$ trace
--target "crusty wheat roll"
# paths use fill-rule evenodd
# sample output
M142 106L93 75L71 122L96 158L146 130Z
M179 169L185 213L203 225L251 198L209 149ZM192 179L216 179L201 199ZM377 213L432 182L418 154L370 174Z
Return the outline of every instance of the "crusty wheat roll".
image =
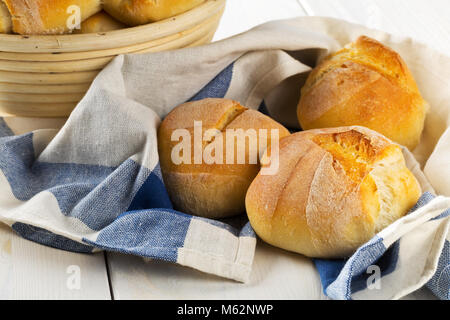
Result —
M421 193L421 188L412 173L408 170L400 147L378 133L363 127L343 127L328 129L319 129L302 132L280 139L279 170L277 175L256 176L246 195L246 208L252 227L263 240L275 246L311 257L322 258L340 258L349 256L361 245L369 240L378 232L407 213L417 201Z
M158 21L180 14L193 8L204 2L206 0L104 0L104 10L116 19L130 26L135 26Z
M12 29L12 24L11 15L8 10L8 9L5 4L5 3L0 0L0 33L7 33L5 34L11 33Z
M251 165L250 153L256 151L247 138L243 143L235 140L234 156L232 163L226 161L226 144L234 139L227 139L226 130L231 129L241 129L245 132L249 129L256 130L257 152L261 154L264 150L259 150L260 129L267 129L268 146L271 142L271 129L277 129L279 138L290 134L288 130L270 118L257 111L247 109L235 101L224 99L206 99L199 101L186 103L176 108L167 116L159 127L158 136L158 142L160 162L164 180L171 199L176 209L191 214L211 218L221 218L237 215L245 212L245 195L250 184L260 169L259 159ZM223 164L217 163L208 164L202 159L200 164L195 164L194 153L194 121L202 121L202 136L208 129L216 129L223 134ZM173 162L172 153L176 145L180 144L181 138L171 142L172 135L176 129L187 129L190 135L191 153L189 158L192 162L177 164ZM218 142L219 138L215 136L205 140L199 148L204 152L213 146L212 142ZM245 155L245 162L239 165L237 147L243 148Z
M101 11L82 22L79 30L75 30L74 33L84 33L82 34L91 33L95 33L104 32L126 28L126 25L114 19L103 11Z
M7 7L12 17L12 31L19 34L27 35L50 34L62 34L70 31L67 25L67 23L73 13L69 10L71 6L78 6L81 20L83 21L101 10L101 0L3 0Z
M394 141L407 147L412 150L419 142L424 125L425 114L428 106L422 97L411 73L399 54L375 40L362 36L356 42L349 45L342 50L332 55L315 68L308 78L302 92L298 108L298 118L303 129L309 129L335 127L353 125L365 126L381 133Z

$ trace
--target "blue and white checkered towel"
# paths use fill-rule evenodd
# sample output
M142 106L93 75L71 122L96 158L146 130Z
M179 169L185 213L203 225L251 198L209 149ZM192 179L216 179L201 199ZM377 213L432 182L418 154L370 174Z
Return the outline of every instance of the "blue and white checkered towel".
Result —
M414 156L425 168L428 180L439 194L450 195L450 175L446 177L450 151L450 134L443 134L448 125L439 120L450 116L450 97L440 87L441 79L429 72L424 62L432 55L441 75L447 72L450 79L450 60L406 39L401 39L336 20L317 18L301 18L266 24L236 37L201 48L193 48L170 52L118 57L102 71L61 130L41 128L30 132L23 129L23 122L10 118L0 119L0 221L8 224L23 237L52 247L79 252L103 249L169 261L210 273L244 282L250 277L256 242L256 237L245 217L222 222L195 217L173 210L161 176L158 157L156 132L161 119L172 109L185 101L210 97L223 97L237 100L248 107L262 110L292 129L298 128L295 113L300 88L313 64L325 55L362 34L377 38L401 52L413 70L426 97L439 117L430 116L423 141ZM449 299L449 217L450 199L426 193L414 211L382 232L347 261L316 261L326 294L335 299L365 298L399 298L427 284L439 298ZM409 167L415 172L425 190L432 190L415 159L405 150ZM379 268L381 280L372 281L371 272L374 266Z
M450 259L449 232L450 218L449 199L436 199L429 193L425 193L421 198L416 206L408 216L396 222L360 248L350 259L341 261L315 260L316 266L320 274L325 294L333 299L369 299L400 298L426 284L436 296L442 299L450 300Z

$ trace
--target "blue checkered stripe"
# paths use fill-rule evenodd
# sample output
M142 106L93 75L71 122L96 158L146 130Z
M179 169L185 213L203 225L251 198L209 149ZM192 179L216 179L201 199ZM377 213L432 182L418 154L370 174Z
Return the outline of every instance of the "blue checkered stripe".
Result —
M401 250L408 250L408 247L402 247L402 238L388 248L384 245L382 237L377 236L361 247L360 247L354 255L348 259L342 260L335 260L315 259L314 261L320 275L325 294L331 298L342 300L351 300L353 295L364 290L368 290L368 283L373 283L369 279L373 273L368 272L369 267L375 265L379 267L381 272L381 283L383 278L402 268L398 263ZM446 300L450 299L450 242L447 240L440 258L437 270L433 277L426 285L435 295L441 299ZM429 203L429 202L435 198L431 193L425 193L419 200L415 207L410 211L413 212ZM445 211L437 217L432 221L447 219L450 214L450 209Z

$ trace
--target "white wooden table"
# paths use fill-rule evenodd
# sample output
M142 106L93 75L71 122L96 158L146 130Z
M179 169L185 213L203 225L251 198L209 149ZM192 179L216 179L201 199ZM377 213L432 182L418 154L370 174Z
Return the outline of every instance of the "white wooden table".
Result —
M251 281L245 285L203 274L197 271L162 262L146 262L140 258L118 254L100 253L93 255L76 254L45 247L20 238L5 226L0 226L0 299L270 299L324 299L318 275L311 261L301 256L281 251L261 243L258 244ZM247 30L254 26L267 21L309 15L328 16L340 18L397 34L410 36L450 55L450 2L446 0L260 0L228 0L227 8L214 40L219 40ZM429 290L423 289L407 297L407 299L433 299ZM75 274L79 274L81 282L74 284L72 281Z

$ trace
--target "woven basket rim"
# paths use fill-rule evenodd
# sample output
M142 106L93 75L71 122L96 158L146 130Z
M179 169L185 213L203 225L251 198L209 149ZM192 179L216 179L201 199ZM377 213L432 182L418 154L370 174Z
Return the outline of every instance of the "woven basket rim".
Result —
M226 0L206 0L205 2L194 8L179 15L160 21L140 26L126 28L102 33L84 34L46 35L28 35L0 34L0 51L7 52L38 53L46 53L77 52L108 49L136 44L158 39L162 37L181 32L198 24L224 9Z

